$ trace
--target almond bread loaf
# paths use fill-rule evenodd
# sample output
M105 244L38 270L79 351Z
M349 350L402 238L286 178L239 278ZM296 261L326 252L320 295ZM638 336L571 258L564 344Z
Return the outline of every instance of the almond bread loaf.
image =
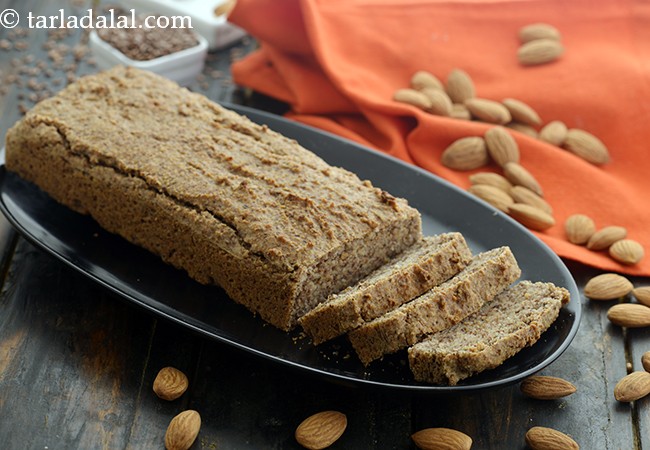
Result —
M410 367L416 380L431 383L455 385L460 381L472 375L498 366L525 347L534 344L556 319L562 306L569 302L569 291L549 283L523 281L503 292L477 312L449 329L437 333L410 348L408 354Z
M80 79L55 96L39 103L8 132L6 142L6 167L40 187L58 201L80 213L91 215L101 226L159 255L163 260L185 270L196 281L221 285L229 296L283 331L292 328L299 318L330 295L350 286L421 239L421 220L418 212L407 204L345 170L331 166L299 144L152 73L130 68L119 67Z
M424 238L386 265L381 267L355 285L348 288L338 294L334 294L300 319L300 323L305 331L311 338L314 344L318 344L343 334L400 306L448 279L467 266L472 256L463 236L459 233L447 233L440 235Z
M446 329L479 310L487 302L519 278L521 271L509 247L501 247L477 255L467 267L454 277L417 298L378 318L365 324L349 333L349 338L360 360L365 364L386 355L415 344L430 334Z

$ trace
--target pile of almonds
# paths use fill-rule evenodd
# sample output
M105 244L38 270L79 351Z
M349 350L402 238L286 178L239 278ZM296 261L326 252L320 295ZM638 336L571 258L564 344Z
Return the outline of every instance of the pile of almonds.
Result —
M650 327L650 286L635 287L626 277L613 273L605 273L594 277L587 282L584 289L585 296L593 300L602 301L615 300L625 298L630 294L636 299L637 303L619 303L608 309L607 318L615 325L628 328ZM620 380L614 388L614 397L621 402L632 402L650 394L650 350L642 355L641 362L644 370L631 372Z

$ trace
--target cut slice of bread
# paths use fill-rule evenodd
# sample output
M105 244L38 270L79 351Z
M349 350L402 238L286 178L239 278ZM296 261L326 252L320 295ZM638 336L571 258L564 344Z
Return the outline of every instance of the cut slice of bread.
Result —
M328 300L315 308L300 319L300 323L307 335L311 337L313 343L318 344L341 335L400 306L452 277L469 264L472 256L463 236L459 233L448 233L424 238L392 261L378 269L355 285L346 289L340 293L330 296Z
M569 302L569 291L550 283L523 281L498 295L492 302L485 305L480 311L448 329L435 334L410 348L408 352L410 366L416 380L431 383L455 385L460 381L472 375L498 366L525 347L534 344L556 319L562 306Z
M385 355L415 344L430 334L446 329L479 310L483 305L519 278L521 272L514 256L508 247L501 247L477 255L467 267L454 277L417 298L378 318L365 324L349 333L349 339L362 362L366 364Z

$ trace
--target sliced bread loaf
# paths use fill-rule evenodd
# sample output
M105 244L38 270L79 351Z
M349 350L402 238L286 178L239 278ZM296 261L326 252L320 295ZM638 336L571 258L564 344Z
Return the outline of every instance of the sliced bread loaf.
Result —
M467 267L456 276L415 299L380 317L363 325L349 333L350 340L361 361L366 364L385 355L415 344L430 334L446 329L479 310L483 304L505 289L520 276L521 271L509 247L501 247L477 255Z
M464 268L471 260L472 255L461 233L447 233L424 238L387 265L383 266L355 285L329 297L327 301L319 305L300 319L303 329L311 338L314 344L318 344L343 334L400 306L452 277Z
M409 364L416 380L425 382L455 385L461 380L479 372L496 367L525 347L534 344L541 335L556 319L562 306L569 302L569 291L549 283L523 281L498 295L492 302L485 305L480 311L448 329L435 334L409 349Z

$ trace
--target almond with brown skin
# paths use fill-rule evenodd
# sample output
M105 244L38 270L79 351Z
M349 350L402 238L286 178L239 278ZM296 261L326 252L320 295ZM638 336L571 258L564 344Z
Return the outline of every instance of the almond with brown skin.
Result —
M514 186L510 191L510 195L516 203L521 203L530 205L535 207L551 215L553 214L553 210L550 204L536 193L525 187L521 186Z
M298 443L305 448L311 450L318 450L327 448L340 438L347 426L347 418L345 414L337 411L324 411L315 414L305 419L297 428L295 432L295 438Z
M477 98L472 98L463 102L473 117L484 122L498 124L506 124L512 120L510 113L504 105L498 102L492 100Z
M447 94L443 91L439 89L431 88L426 88L420 91L430 99L431 105L426 111L436 115L445 116L450 116L452 112L452 103Z
M540 196L543 197L543 191L539 183L528 170L519 164L514 162L510 162L503 165L504 175L513 185L518 185L526 187Z
M544 64L557 60L564 52L564 47L559 41L552 39L537 39L526 43L521 46L516 54L521 65L530 66Z
M433 89L444 90L444 87L441 81L434 75L426 71L417 71L412 77L410 83L411 88L420 91L426 89Z
M650 307L650 286L644 286L642 287L637 287L632 290L632 294L636 299L640 303L646 306Z
M650 351L648 351L643 354L641 359L642 365L645 371L650 372Z
M455 170L472 170L486 165L489 161L488 153L483 138L479 137L467 137L456 140L444 150L441 156L442 165Z
M532 126L517 122L511 122L505 125L508 128L536 139L538 138L538 132Z
M623 297L632 292L633 286L631 282L626 278L620 275L612 273L605 273L592 278L585 284L584 291L585 296L593 300L611 300Z
M503 127L497 126L486 131L484 138L488 152L494 161L501 167L510 162L518 163L520 158L520 154L518 145L510 133Z
M447 428L427 428L414 433L411 437L417 447L422 450L469 450L472 445L472 439L466 434L456 430Z
M561 34L555 27L546 23L533 23L535 24L530 24L523 27L519 30L519 39L522 44L535 40L542 39L551 39L559 41L561 40Z
M499 174L491 172L481 172L470 175L469 180L473 185L480 184L490 185L498 188L502 190L507 193L511 190L513 186L506 178Z
M527 445L533 450L579 450L579 445L571 437L561 432L551 428L537 426L528 430L525 437Z
M607 163L610 159L609 152L605 145L594 135L583 130L577 129L569 129L562 145L563 147L581 158L593 164L599 165Z
M522 381L520 388L521 392L532 398L544 400L550 400L565 397L576 392L576 387L571 383L561 378L549 376L531 376Z
M612 306L608 311L607 317L613 324L628 328L641 328L650 326L650 308L644 305L629 303L623 303Z
M614 395L616 399L621 402L629 402L637 400L650 394L650 373L643 371L635 371L622 378L616 385L614 389Z
M221 16L223 15L228 16L232 10L233 10L236 5L236 0L226 0L226 1L219 5L214 9L214 15L217 16Z
M463 104L458 103L454 103L452 106L452 111L450 115L450 117L463 120L471 120L471 115L469 111L465 105Z
M508 214L523 225L530 229L538 231L543 231L551 227L556 223L553 217L547 213L533 206L517 203L514 204L509 206L508 210Z
M419 91L412 89L398 89L394 94L393 99L398 102L408 104L416 107L423 110L427 110L431 107L431 103L430 99L426 95Z
M624 227L616 226L608 226L597 231L592 235L587 244L587 248L594 250L601 250L609 248L614 242L624 239L627 235L627 231Z
M171 401L181 397L187 389L189 384L187 376L181 371L173 367L163 367L158 373L153 383L153 391L162 399Z
M508 213L510 205L512 205L514 201L511 196L502 190L494 186L481 184L471 186L468 190L469 192L489 203L496 208L506 213Z
M637 241L629 239L623 239L613 243L609 248L609 255L615 260L623 264L630 265L636 264L642 260L644 256L644 247Z
M575 244L582 245L587 243L596 230L595 224L593 220L584 214L573 214L565 222L565 231L570 242Z
M541 124L541 119L537 112L531 107L525 103L519 100L511 98L505 98L502 102L510 112L513 120L525 124L532 126L536 126Z
M474 84L470 76L464 71L460 69L454 69L449 74L447 78L446 91L453 103L463 103L467 100L471 99L475 97L475 89Z
M553 145L560 147L564 142L568 133L568 129L566 125L560 121L556 120L549 123L543 127L540 131L539 135L539 139Z
M174 417L171 421L167 429L165 436L165 446L167 450L188 450L192 445L199 433L201 425L201 419L199 413L193 410L186 410Z

